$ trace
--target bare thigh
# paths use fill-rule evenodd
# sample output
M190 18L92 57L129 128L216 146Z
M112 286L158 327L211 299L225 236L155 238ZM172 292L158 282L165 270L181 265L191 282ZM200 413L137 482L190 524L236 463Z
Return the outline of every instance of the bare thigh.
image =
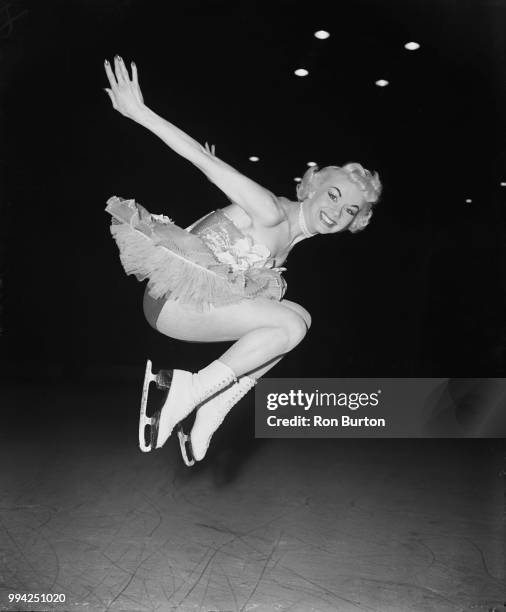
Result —
M244 300L240 303L213 309L208 312L198 312L187 308L174 301L167 301L159 315L156 325L158 331L172 338L193 342L208 342L235 341L253 330L268 327L284 327L293 322L299 323L302 319L308 328L310 322L309 313L299 305L285 300L278 302L264 298Z

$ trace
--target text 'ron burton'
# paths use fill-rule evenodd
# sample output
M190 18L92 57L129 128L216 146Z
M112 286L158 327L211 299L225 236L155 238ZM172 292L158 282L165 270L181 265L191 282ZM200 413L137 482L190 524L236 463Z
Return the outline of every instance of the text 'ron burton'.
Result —
M288 418L277 417L274 415L267 416L267 425L271 427L353 427L386 427L386 422L384 418L377 418L363 417L357 418L344 415L340 418L326 418L319 415L314 415L310 417L298 415Z

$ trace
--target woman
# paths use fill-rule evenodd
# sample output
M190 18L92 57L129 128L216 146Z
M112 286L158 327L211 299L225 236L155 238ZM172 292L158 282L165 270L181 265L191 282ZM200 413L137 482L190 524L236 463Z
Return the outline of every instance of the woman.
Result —
M277 196L241 174L214 155L214 148L203 147L189 136L153 112L144 104L135 64L131 64L131 77L122 59L116 55L113 68L106 60L105 68L110 87L106 91L115 109L153 132L172 149L195 165L228 196L231 203L223 209L210 213L183 231L164 216L152 215L132 200L110 198L107 209L114 217L111 230L118 244L126 272L148 280L143 309L150 324L163 334L179 340L206 342L234 341L233 345L215 361L195 374L180 370L161 371L157 376L152 375L148 361L144 386L139 432L141 450L147 451L163 446L175 426L198 406L194 424L189 437L179 432L183 457L188 466L204 458L212 436L230 409L254 386L255 382L303 339L310 325L310 315L303 307L283 298L286 286L281 276L283 262L295 244L316 234L334 234L346 230L357 232L368 224L381 190L380 178L354 162L343 167L309 168L297 188L298 203ZM167 394L162 406L151 419L145 415L149 383L154 380ZM188 440L192 458L187 456L185 444ZM149 429L149 443L145 439L147 425Z

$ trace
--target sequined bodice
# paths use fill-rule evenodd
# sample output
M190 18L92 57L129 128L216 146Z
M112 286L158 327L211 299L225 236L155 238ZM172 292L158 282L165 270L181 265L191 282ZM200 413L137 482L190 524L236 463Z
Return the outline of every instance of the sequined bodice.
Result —
M245 271L252 268L274 268L274 260L268 248L264 245L255 243L251 236L245 235L220 209L207 215L191 226L186 230L199 236L212 251L214 255L220 262L231 266L233 271Z

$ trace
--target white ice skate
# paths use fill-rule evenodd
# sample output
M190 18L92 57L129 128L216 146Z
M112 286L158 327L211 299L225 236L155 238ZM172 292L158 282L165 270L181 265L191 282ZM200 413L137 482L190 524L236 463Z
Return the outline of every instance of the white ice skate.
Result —
M182 433L185 438L184 442L189 442L189 447L191 454L192 465L195 461L200 461L204 458L209 446L212 437L223 421L228 413L236 403L254 387L256 380L248 376L242 376L238 381L210 399L201 406L198 409L193 427L189 437ZM181 447L182 452L187 449ZM184 453L182 458L185 459Z
M191 445L190 437L185 433L181 424L179 424L177 431L182 457L185 464L190 467L194 465L195 461Z
M139 425L139 445L142 452L150 452L154 446L153 441L156 437L155 430L159 421L160 411L159 411L152 417L147 417L147 406L149 391L149 384L154 381L159 389L163 388L160 383L161 381L159 377L161 373L160 371L156 376L152 371L152 362L148 359L146 364L145 375L143 385ZM146 445L146 426L150 426L150 443Z
M161 448L170 436L174 427L187 416L198 405L228 385L235 380L235 374L229 367L219 361L215 361L195 374L181 370L160 370L156 375L151 371L152 363L149 359L146 366L142 395L139 428L139 447L144 452L148 452L155 448ZM158 389L166 391L163 405L155 411L152 417L147 417L147 406L150 382L155 382ZM146 443L146 426L150 426L149 443Z

